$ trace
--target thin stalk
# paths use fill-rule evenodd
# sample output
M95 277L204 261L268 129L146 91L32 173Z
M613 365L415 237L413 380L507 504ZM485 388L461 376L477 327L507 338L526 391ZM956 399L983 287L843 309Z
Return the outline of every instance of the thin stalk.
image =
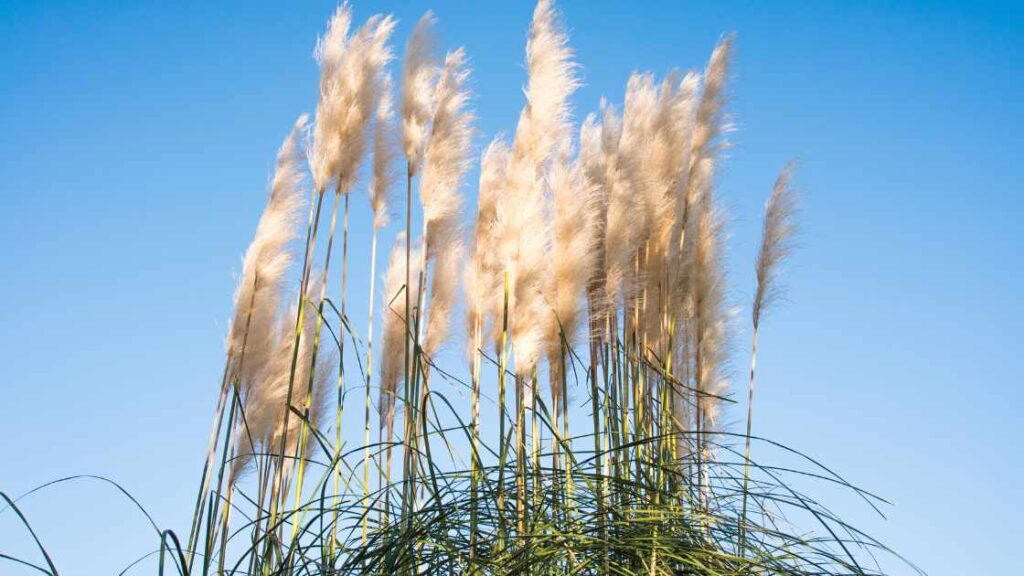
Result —
M232 396L231 408L228 413L228 418L224 441L222 449L222 461L218 475L217 486L217 491L218 499L222 489L224 470L226 467L227 455L231 449L232 430L234 422L234 416L236 411L235 402L237 398L237 380L235 379L234 392ZM210 516L207 523L207 530L203 562L203 575L207 574L212 555L213 541L215 540L213 523L217 515L219 504L219 500L213 503L210 507Z
M539 504L538 500L541 492L541 479L540 432L538 420L538 408L540 400L538 386L538 381L536 375L536 367L534 367L531 377L531 391L532 395L531 404L531 437L533 465L533 488L532 509L535 517L539 517Z
M227 551L229 524L232 500L233 492L232 485L228 484L222 521L220 551L218 559L218 567L217 574L224 575L224 570Z
M413 165L408 162L407 169L406 187L405 250L405 326L404 358L405 378L405 399L408 404L412 397L412 371L410 341L411 326L410 322L412 301L410 293L411 279L411 219ZM413 424L411 420L414 416L415 410L410 410L408 405L404 409L404 429L403 442L404 446L403 463L403 491L402 510L405 515L408 496L408 487L413 473L410 469L410 440ZM390 468L390 449L388 463Z
M306 247L303 268L300 284L298 310L296 321L288 388L286 396L282 426L282 436L271 490L270 515L268 526L268 533L277 529L277 518L279 511L279 498L283 481L283 472L287 442L287 434L292 398L294 390L294 382L302 330L305 314L305 294L308 283L313 254L315 247L318 227L324 194L323 189L313 193L317 196L314 211L312 202L307 232ZM267 543L267 555L270 553L273 540L268 534Z
M419 388L417 408L417 416L422 414L425 421L428 412L429 392L429 359L424 355L423 344L425 340L426 318L426 288L428 257L428 227L425 213L422 220L421 244L422 248L421 260L418 278L415 324L415 351L414 382ZM418 456L419 437L415 436L413 445L417 448L416 452ZM420 430L420 424L417 420L414 424L416 430ZM428 441L424 432L424 444ZM417 465L422 466L417 457ZM425 424L421 429L426 430ZM423 490L425 486L421 488L421 495Z
M215 416L208 445L207 455L200 481L200 488L197 496L189 539L185 552L187 566L191 570L194 555L194 551L200 528L200 519L205 508L206 499L205 495L211 479L210 472L216 452L217 439L219 438L223 415L228 393L229 385L228 377L231 359L227 358L225 362L222 378L221 390L215 410Z
M294 508L296 512L300 510L306 459L304 455L304 449L309 431L310 408L312 403L312 391L314 382L316 378L316 367L323 321L323 313L328 283L331 258L340 198L342 195L340 189L336 189L329 229L329 234L324 265L324 280L322 284L318 307L318 312L314 331L309 373L307 381L306 395L303 405L304 418L301 423L299 441L296 446L297 472L294 500ZM345 199L345 242L347 246L347 225L348 195L344 193ZM292 525L291 538L293 542L297 535L300 522L296 521ZM344 318L344 309L341 314Z
M745 555L746 520L748 496L748 485L750 473L750 462L753 408L755 383L755 375L759 328L758 323L754 321L752 342L750 376L748 390L748 409L745 440L744 475L742 494L742 509L740 518L739 537L739 555Z
M508 267L505 268L503 286L503 313L501 343L499 358L498 390L499 432L499 447L500 445L496 504L499 522L499 534L498 549L503 550L505 541L504 516L505 501L504 490L504 475L507 458L507 449L505 441L506 415L506 375L508 363L507 353L508 345L509 311L509 278Z
M525 477L525 409L524 384L523 377L517 374L515 378L516 390L516 440L516 497L517 531L519 538L523 538L526 532L525 519L526 494Z
M602 439L600 417L601 404L599 398L597 379L597 370L598 344L595 337L591 342L590 367L592 422L594 433L594 458L597 480L596 484L597 494L597 514L602 541L607 541L607 529L605 520L604 487L602 464ZM602 554L603 560L603 573L608 574L608 554Z
M470 523L470 548L469 553L470 565L474 566L478 519L478 492L480 467L479 456L479 407L480 385L480 356L482 321L480 314L475 314L473 320L473 332L472 337L473 345L471 363L471 428L470 432L471 452Z
M365 395L364 430L363 495L365 504L362 531L362 543L365 547L367 538L369 510L369 477L370 441L371 386L373 359L372 353L373 345L374 308L374 296L376 272L376 259L378 232L378 228L375 222L372 230L370 279L368 313Z

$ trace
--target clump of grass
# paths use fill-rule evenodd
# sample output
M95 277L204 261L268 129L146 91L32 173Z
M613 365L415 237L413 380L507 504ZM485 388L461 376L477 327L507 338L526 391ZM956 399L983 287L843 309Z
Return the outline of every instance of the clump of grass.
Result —
M867 561L887 549L789 486L782 471L752 461L754 365L760 319L776 293L779 265L790 252L793 221L792 165L784 169L767 204L763 240L757 263L746 433L738 435L720 427L728 382L732 328L723 265L725 219L716 195L715 178L730 127L725 110L733 36L717 44L703 73L636 73L628 79L621 109L606 100L576 128L569 99L580 83L568 36L551 0L537 2L527 40L525 101L510 144L497 137L483 153L472 232L463 229L463 182L471 163L474 128L465 51L457 49L439 59L429 11L417 24L405 48L397 115L393 107L389 43L396 21L375 15L354 31L349 5L337 9L315 51L321 70L316 117L303 155L303 116L282 146L269 201L243 265L228 337L227 361L189 537L183 544L172 531L159 531L160 574L219 574L874 574ZM366 344L351 329L346 305L349 196L371 154L368 182L372 228ZM381 294L374 294L378 236L387 228L399 143L405 164L404 230L395 236ZM282 305L291 261L290 242L301 237L303 156L313 183L295 305ZM434 362L451 337L460 285L465 295L468 375ZM362 391L363 437L342 436L347 390ZM328 297L338 212L343 214L340 299ZM334 186L323 265L314 264L325 195ZM807 476L843 486L871 501L876 500L809 459ZM819 536L786 523L786 514L805 516L817 524ZM381 298L381 358L374 359L375 300ZM490 404L495 416L482 426L481 403ZM468 403L444 392L468 387ZM333 419L326 404L330 389L337 390ZM347 379L353 360L360 374L354 387Z

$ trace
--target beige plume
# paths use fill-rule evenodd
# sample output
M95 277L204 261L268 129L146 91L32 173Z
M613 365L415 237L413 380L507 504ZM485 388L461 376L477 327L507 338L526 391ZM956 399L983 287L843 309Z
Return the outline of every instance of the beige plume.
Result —
M588 179L582 162L578 159L570 164L563 156L553 164L549 176L552 199L552 247L551 262L552 272L548 280L547 298L554 311L555 322L550 325L552 332L546 339L548 344L549 367L552 371L552 393L554 404L557 408L561 392L561 379L554 377L562 351L562 339L569 348L575 343L583 307L583 297L596 257L595 248L598 244L597 209L597 186Z
M410 176L418 172L425 150L430 120L433 115L435 84L440 73L440 68L437 58L432 27L436 21L432 13L428 11L420 19L407 42L402 71L402 93L401 106L403 146Z
M390 74L384 74L375 115L375 122L373 132L373 153L372 176L370 191L371 206L374 217L373 225L378 228L386 226L389 220L388 210L391 190L395 176L393 164L396 154L394 138L393 111L392 80Z
M465 66L464 50L460 49L446 55L443 75L437 84L436 107L426 151L420 192L427 229L427 259L433 264L424 349L429 356L437 352L450 331L450 317L458 292L458 272L462 251L460 212L463 200L459 192L464 176L470 165L473 114L466 109L470 93L464 88L469 74Z
M465 286L467 305L467 334L474 335L474 330L480 330L478 336L482 339L487 332L486 323L489 318L499 331L503 305L502 288L502 264L498 260L494 230L498 204L505 191L507 170L511 152L507 144L499 136L492 141L484 152L481 163L476 215L469 263L465 271ZM467 354L471 360L476 352L476 346L471 337Z
M510 274L511 286L510 303L513 351L517 374L524 376L529 375L545 348L545 337L551 333L550 324L554 321L550 306L544 299L548 269L546 258L550 245L550 234L544 186L544 171L558 144L570 136L568 96L579 86L567 37L550 0L540 0L535 9L527 46L527 64L529 79L526 91L527 103L520 116L515 135L507 178L507 186L496 211L496 241L503 267Z
M305 129L307 116L303 115L298 120L278 151L275 171L266 208L260 218L254 239L247 250L243 260L242 272L234 298L234 310L227 339L227 351L233 374L246 387L262 372L273 354L277 312L281 303L286 273L292 260L288 246L296 237L305 195L302 189L302 155L300 137Z
M234 462L232 477L237 479L254 453L271 453L279 449L284 429L284 410L291 378L292 357L297 310L297 305L293 304L287 313L278 318L274 332L275 340L272 357L265 370L247 391L243 400L244 420L240 415L235 431L237 456ZM314 431L325 413L332 375L336 373L337 354L332 347L321 345L317 355L315 372L311 391L310 420ZM313 358L313 335L316 323L316 314L310 314L305 317L293 382L309 382ZM296 456L303 421L292 413L288 420L286 456ZM292 401L293 409L301 411L305 402L303 394L294 394ZM318 277L311 282L311 292L318 292L324 278ZM309 431L305 448L312 447L313 432ZM302 453L308 458L311 453L307 450Z
M395 21L392 17L373 16L349 38L348 31L352 21L349 5L343 4L328 23L328 30L318 43L315 55L321 67L320 94L313 134L313 143L310 162L316 189L322 193L333 179L339 192L347 193L355 181L358 167L363 157L368 131L380 90L381 70L393 57L387 42L394 29Z
M777 178L771 195L766 204L761 246L756 262L757 287L752 310L753 324L757 328L762 314L779 296L780 289L777 285L778 269L781 263L792 251L792 237L796 229L794 218L797 204L797 195L792 186L792 180L796 167L795 161L786 165Z
M404 377L405 370L404 363L405 338L411 337L412 317L407 313L405 291L405 232L397 236L392 249L389 263L384 280L383 309L383 330L381 360L379 409L382 423L386 420L393 418L394 405L400 379ZM410 275L413 279L418 276L422 253L422 247L415 247L408 263L411 267Z

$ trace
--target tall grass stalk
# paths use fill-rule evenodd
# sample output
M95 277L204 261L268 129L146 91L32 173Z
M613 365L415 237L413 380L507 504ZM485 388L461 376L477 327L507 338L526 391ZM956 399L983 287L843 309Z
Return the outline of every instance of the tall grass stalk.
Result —
M794 216L797 201L791 182L796 165L791 162L781 172L766 204L761 245L755 266L757 285L751 313L752 326L751 352L744 454L743 493L739 532L739 550L745 554L746 521L748 498L756 364L760 323L764 312L778 299L780 292L777 278L780 266L792 250L792 237L795 231Z

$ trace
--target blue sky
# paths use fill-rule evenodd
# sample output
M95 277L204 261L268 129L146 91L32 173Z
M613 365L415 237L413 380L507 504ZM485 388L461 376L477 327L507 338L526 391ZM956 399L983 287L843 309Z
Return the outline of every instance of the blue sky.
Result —
M1024 163L1020 162L1024 111L1024 9L1018 4L891 3L561 2L586 83L574 99L578 116L596 108L601 95L618 102L630 71L701 67L721 33L738 32L731 109L738 128L719 186L730 217L729 262L733 303L745 308L753 291L752 265L762 204L778 169L793 156L802 160L799 182L805 194L799 250L785 273L789 298L768 320L762 335L756 431L823 460L849 480L892 501L884 521L840 494L835 508L932 574L1006 574L1016 572L1024 499L1020 384L1024 233ZM78 473L102 474L123 483L163 525L185 533L215 398L234 277L261 208L276 147L298 114L314 108L317 71L310 52L334 4L318 1L287 9L273 2L203 3L6 2L0 5L0 321L0 489L16 495L45 481ZM511 132L522 102L523 48L530 4L438 0L432 3L355 1L356 17L393 11L401 42L424 8L434 8L445 47L466 46L472 62L481 144L498 132ZM113 574L156 545L142 517L106 486L87 482L54 488L23 505L57 562L72 574ZM10 513L0 516L0 552L29 550ZM366 247L366 203L356 199L352 244ZM741 389L748 335L744 327L736 341L736 381ZM366 257L352 260L352 279L368 274ZM355 285L351 300L365 303L367 287Z

